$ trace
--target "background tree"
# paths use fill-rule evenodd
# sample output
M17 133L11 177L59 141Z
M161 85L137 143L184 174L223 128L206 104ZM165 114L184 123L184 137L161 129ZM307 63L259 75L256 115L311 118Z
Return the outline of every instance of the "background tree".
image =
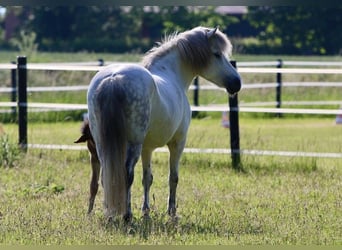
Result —
M329 7L318 7L304 6L293 6L283 7L279 6L275 7L250 7L247 18L254 27L260 29L260 33L257 37L269 51L278 53L297 54L336 54L341 53L341 45L342 33L340 28L342 24L342 19L341 15L342 11L342 6L337 6L333 8Z
M20 30L25 30L26 34L36 34L36 42L39 46L39 50L48 51L84 51L120 53L133 51L138 52L145 52L165 35L176 31L180 32L200 25L213 27L218 26L229 35L240 53L261 54L341 54L342 27L342 6L338 5L334 7L288 6L253 6L248 8L248 12L243 18L215 12L216 7L211 6L82 6L38 7L10 7L7 13L12 15L11 24L18 22L15 38L20 38ZM11 45L8 40L3 39L5 31L0 39L0 47L8 49ZM0 25L4 27L6 22L6 17L0 20Z

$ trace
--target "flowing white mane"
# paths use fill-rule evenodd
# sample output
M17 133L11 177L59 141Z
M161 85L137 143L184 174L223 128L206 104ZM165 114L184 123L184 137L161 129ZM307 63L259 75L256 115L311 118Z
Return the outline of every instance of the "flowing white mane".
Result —
M166 37L163 41L153 48L147 53L143 59L142 63L144 67L149 68L155 61L169 53L173 48L177 48L184 62L185 62L195 69L200 69L204 67L209 63L208 58L210 57L211 49L211 44L215 43L221 51L223 51L229 56L232 50L232 46L229 40L223 33L218 30L215 32L214 36L208 39L207 34L209 31L209 29L202 27L198 27L186 32L180 33L174 33Z

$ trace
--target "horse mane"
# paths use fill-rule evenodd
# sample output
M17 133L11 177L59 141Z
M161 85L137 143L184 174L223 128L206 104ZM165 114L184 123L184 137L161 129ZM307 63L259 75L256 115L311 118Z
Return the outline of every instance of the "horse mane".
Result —
M189 66L196 70L199 70L205 67L209 62L208 58L210 58L211 54L211 43L215 42L220 51L224 52L227 56L231 56L232 46L228 39L221 31L217 30L212 38L208 39L207 37L207 33L210 29L203 27L196 27L194 29L180 33L174 33L166 37L149 51L145 55L141 64L148 69L159 59L163 57L175 48L177 49L180 54L182 60Z

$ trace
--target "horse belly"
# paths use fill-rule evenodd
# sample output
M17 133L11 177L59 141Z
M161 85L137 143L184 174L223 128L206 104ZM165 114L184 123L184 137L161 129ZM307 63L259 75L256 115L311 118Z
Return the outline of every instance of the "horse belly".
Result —
M146 135L144 143L144 147L147 148L153 149L164 146L172 140L176 139L181 140L185 139L189 125L190 121L190 116L187 112L182 114L178 119L171 115L169 119L161 119L156 121L152 119L149 129Z
M188 129L191 117L191 113L190 106L188 102L187 98L183 92L179 92L173 88L162 88L166 86L166 85L162 86L157 86L159 87L156 95L154 95L154 101L152 102L151 121L144 143L144 147L152 149L159 147L165 146L169 142L177 137L183 140L186 136L186 133Z
M144 148L148 148L153 149L160 147L162 147L167 144L168 141L170 141L173 135L174 134L167 133L162 131L164 130L161 129L159 130L149 130L148 133L147 133L143 144Z

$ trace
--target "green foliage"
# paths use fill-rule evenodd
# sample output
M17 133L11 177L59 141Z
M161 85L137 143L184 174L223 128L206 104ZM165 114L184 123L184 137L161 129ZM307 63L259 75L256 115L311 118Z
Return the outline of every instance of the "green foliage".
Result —
M166 34L183 31L199 25L216 26L220 26L223 30L231 24L237 21L237 18L221 15L215 12L213 7L181 6L156 6L152 7L136 6L108 6L104 7L92 6L61 6L53 8L44 6L31 8L27 7L16 11L20 13L29 13L30 18L22 14L17 16L21 19L23 30L33 30L37 36L37 40L40 50L49 51L79 51L114 52L125 52L129 51L144 52L153 46L154 42L159 41Z
M301 54L308 55L341 54L341 44L342 34L340 30L331 27L340 27L342 23L340 16L341 6L248 6L248 12L241 17L228 14L220 14L215 11L216 6L69 6L49 7L45 6L31 7L24 7L9 7L19 19L20 27L17 31L16 39L18 39L22 30L34 32L37 36L37 40L40 50L49 51L84 51L109 52L146 51L166 34L183 31L199 25L214 27L219 26L224 31L228 33L230 37L235 39L235 45L242 53L265 54ZM0 38L0 46L6 47L6 41ZM255 37L257 42L251 41Z
M247 53L256 53L259 49L259 53L304 54L322 54L341 54L341 43L339 42L342 38L342 33L331 27L340 27L342 24L342 19L340 18L341 6L330 7L316 6L261 6L256 7L250 7L248 15L246 17L253 26L260 30L258 37L262 45L248 47Z
M32 185L21 190L23 196L30 197L35 197L43 195L56 194L62 193L63 192L65 188L64 185L60 185L53 183L48 183L46 184L38 184Z
M23 29L22 31L21 29L19 38L12 38L11 41L10 41L12 45L18 49L19 49L19 53L22 55L26 55L28 58L33 59L33 58L36 54L38 49L38 45L36 42L36 33L34 32L25 32Z
M9 140L9 136L6 134L4 134L0 136L0 168L10 168L16 166L17 163L20 157L20 152L19 148L17 144L15 144Z
M168 34L178 31L181 32L194 27L198 25L209 27L215 27L219 26L221 30L225 30L232 24L238 21L236 17L226 15L222 15L215 12L215 7L205 6L200 7L198 6L169 6L167 7L161 7L161 13L166 13L163 16L163 28L162 32Z

